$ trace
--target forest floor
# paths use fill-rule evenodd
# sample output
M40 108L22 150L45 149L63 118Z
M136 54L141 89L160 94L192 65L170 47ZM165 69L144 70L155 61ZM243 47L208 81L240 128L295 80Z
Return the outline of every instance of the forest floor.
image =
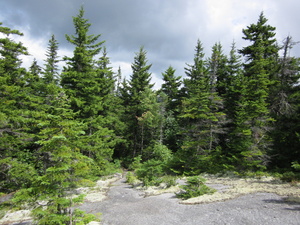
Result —
M125 182L125 178L119 174L114 177L104 181L98 181L96 187L90 190L83 188L78 190L79 193L87 193L85 200L78 208L87 212L94 214L98 217L101 212L101 224L106 225L126 225L179 224L234 224L270 224L274 225L279 224L300 224L300 186L296 184L283 183L273 178L246 179L210 176L205 176L207 185L218 191L211 195L206 195L186 200L179 200L174 194L180 190L179 186L164 189L151 187L147 189L143 189L138 187L134 188ZM0 220L0 224L26 225L31 223L28 219L22 222L6 223ZM179 183L184 183L184 180L179 180ZM100 223L90 223L95 225Z

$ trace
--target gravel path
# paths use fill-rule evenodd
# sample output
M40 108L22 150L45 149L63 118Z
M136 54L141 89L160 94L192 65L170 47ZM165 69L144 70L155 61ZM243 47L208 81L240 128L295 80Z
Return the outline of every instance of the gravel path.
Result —
M300 204L284 202L284 198L275 194L263 193L250 194L222 202L218 202L194 205L187 205L179 204L179 200L171 193L143 198L143 192L134 189L129 185L125 183L125 179L123 178L114 183L108 192L108 198L101 202L86 202L78 208L90 213L96 214L102 212L102 224L105 225L169 225L200 224L211 225L228 224L232 225L239 224L244 225L248 224L263 225L281 225L300 224Z

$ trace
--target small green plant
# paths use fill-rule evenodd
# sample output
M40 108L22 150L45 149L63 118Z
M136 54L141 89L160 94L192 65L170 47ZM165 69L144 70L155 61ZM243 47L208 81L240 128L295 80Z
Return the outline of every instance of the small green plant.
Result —
M140 154L139 156L135 157L133 161L130 165L128 169L131 170L135 170L141 167L141 163L142 165L141 161L142 159Z
M6 202L2 202L0 205L0 219L2 219L5 215L7 212L8 211L12 208L12 203L9 201L4 201Z
M216 190L209 187L205 185L205 179L199 176L194 176L187 178L187 183L186 185L182 185L181 188L184 190L178 194L176 196L182 199L187 199L199 196L206 194L213 194Z
M288 172L284 172L281 177L280 179L283 181L288 182L295 182L300 180L300 173L290 171Z
M164 170L162 161L153 159L151 159L147 161L143 163L142 163L140 168L136 170L136 172L138 179L142 181L144 186L154 186L158 185L163 181L159 178L162 177L164 174Z
M96 183L95 182L88 179L81 179L78 183L77 187L78 186L87 187L95 187L96 185Z
M293 168L298 171L300 171L300 165L297 161L293 161L295 162L292 162L292 168Z
M167 186L165 187L168 188L172 186L175 186L176 184L176 177L174 176L163 176L161 179L161 183L163 183Z
M138 183L138 179L137 178L132 172L128 172L126 175L126 182L129 184L134 185Z

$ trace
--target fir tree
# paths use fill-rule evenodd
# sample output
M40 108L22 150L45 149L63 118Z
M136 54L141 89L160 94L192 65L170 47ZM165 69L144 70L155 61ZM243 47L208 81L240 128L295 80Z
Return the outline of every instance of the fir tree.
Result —
M89 166L93 164L90 159L80 153L80 143L84 133L83 128L83 124L73 120L74 114L68 104L67 96L63 92L59 92L47 98L48 103L44 111L46 115L42 121L38 124L40 131L38 134L39 139L36 143L40 145L39 152L40 156L39 158L43 163L38 176L36 176L30 188L25 188L19 191L13 201L22 203L25 199L32 204L34 218L38 224L74 224L75 221L80 222L84 217L84 213L77 210L73 210L74 204L83 200L83 196L75 197L69 196L73 189L77 186L78 182L90 172Z
M179 123L178 116L180 111L181 99L180 87L182 83L180 75L179 77L175 77L175 69L170 65L167 70L162 74L164 83L162 85L161 91L166 95L167 99L166 110L165 114L164 135L164 139L163 144L173 151L177 151L179 144Z
M270 138L267 136L270 129L270 123L271 119L268 101L269 95L269 89L273 82L272 78L274 74L274 68L276 68L276 61L278 53L278 48L276 44L275 33L275 27L266 24L267 20L261 12L257 24L252 24L242 31L244 35L243 39L251 41L252 44L240 50L241 54L246 57L247 61L245 65L245 73L247 86L246 87L246 108L247 120L243 122L248 124L247 134L251 136L252 144L244 151L241 154L245 162L249 161L249 169L258 169L265 165L267 161L266 156L266 151L270 143Z
M43 79L45 84L53 83L58 84L58 62L60 61L58 55L57 50L58 52L58 43L54 35L52 35L50 40L49 40L46 56L47 57L45 61L43 75Z
M292 37L288 36L284 41L282 46L283 54L279 59L279 70L277 75L276 73L276 85L274 85L271 91L270 101L271 103L271 111L272 115L275 120L274 124L274 128L272 131L272 135L274 142L273 148L270 150L269 154L271 157L271 167L280 168L289 168L292 164L299 156L298 146L299 144L299 95L299 87L298 83L300 75L299 71L300 69L300 59L295 57L290 56L290 51L297 42L293 42Z
M84 17L84 10L82 6L77 16L73 17L73 21L76 35L66 35L67 40L75 46L72 57L65 57L64 59L67 63L67 67L64 68L61 79L61 84L66 93L70 98L72 108L77 114L77 120L86 124L85 133L86 131L85 139L82 139L82 145L81 149L84 154L94 159L95 161L101 169L99 171L104 170L106 165L111 158L113 152L112 148L115 142L114 138L113 131L106 127L107 123L103 116L104 106L104 100L106 94L104 88L105 77L100 73L96 65L97 60L95 58L100 51L103 41L98 42L99 35L89 35L88 33L91 25ZM102 72L110 71L105 68L105 71L101 68Z
M147 64L148 61L146 55L147 53L142 46L139 51L134 58L134 62L132 64L132 74L129 81L127 86L126 80L123 84L123 101L125 108L125 114L123 119L124 123L126 120L128 125L127 130L127 140L129 144L130 154L134 157L138 155L141 151L144 145L142 145L142 137L140 131L139 123L137 118L141 117L145 111L141 106L143 98L143 94L147 89L151 89L154 84L150 84L151 78L151 74L149 71L151 67L151 64Z
M180 76L176 77L175 74L175 69L171 66L169 66L167 70L163 73L162 74L164 83L162 85L161 91L165 93L166 94L168 98L167 111L173 111L174 113L177 112L178 114L178 110L180 98L180 91L179 89L181 85L181 78Z
M185 88L187 91L188 97L183 99L183 107L181 117L185 123L185 126L183 132L184 137L182 149L177 153L179 160L183 165L185 172L191 173L195 173L212 168L212 157L215 151L218 147L218 134L222 130L220 126L224 120L225 114L221 111L222 105L222 101L215 90L216 90L216 79L215 74L209 73L209 68L206 67L202 45L198 40L195 52L194 64L186 68L186 73L189 78L185 80Z

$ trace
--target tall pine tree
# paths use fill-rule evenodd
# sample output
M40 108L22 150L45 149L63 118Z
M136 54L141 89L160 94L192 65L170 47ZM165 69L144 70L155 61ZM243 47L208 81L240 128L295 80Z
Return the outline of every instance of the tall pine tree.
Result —
M52 35L50 40L49 41L47 50L46 55L47 58L46 58L44 66L43 77L44 83L47 84L51 83L58 84L58 62L60 61L58 55L58 43L54 35Z
M252 44L240 50L241 54L246 57L245 69L246 89L245 95L246 101L246 111L247 117L244 122L249 126L243 132L251 137L251 144L249 141L249 146L242 151L241 154L243 161L249 163L249 168L254 170L263 168L267 164L266 152L271 143L269 135L270 127L272 119L270 115L270 111L268 102L269 96L269 88L273 83L273 79L276 67L276 60L278 57L278 48L275 37L275 28L267 24L267 20L262 12L256 24L252 24L242 31L244 35L243 39L249 40Z
M77 114L77 118L79 122L84 122L86 127L85 130L86 133L85 138L82 142L82 146L81 149L84 154L94 159L97 164L100 168L100 171L105 169L107 162L111 159L113 151L112 148L115 142L114 138L113 131L104 126L107 124L103 116L103 112L104 108L103 103L104 96L103 95L103 80L96 65L96 55L101 52L101 47L104 41L98 42L100 35L89 35L88 33L91 25L84 17L84 10L82 6L77 16L72 18L75 28L75 35L65 35L68 41L75 46L72 57L65 57L64 59L68 65L64 69L61 78L61 85L70 99L72 108Z
M129 84L123 83L123 101L125 108L125 114L123 120L128 122L126 139L128 142L128 151L127 155L131 158L136 156L141 153L144 147L144 140L140 129L139 122L138 118L142 117L143 113L146 113L145 108L141 107L141 104L143 100L144 93L152 88L154 84L150 84L151 80L151 74L149 71L152 65L148 63L147 57L147 53L142 46L134 57L134 61L131 66L132 68L132 74L128 83Z

